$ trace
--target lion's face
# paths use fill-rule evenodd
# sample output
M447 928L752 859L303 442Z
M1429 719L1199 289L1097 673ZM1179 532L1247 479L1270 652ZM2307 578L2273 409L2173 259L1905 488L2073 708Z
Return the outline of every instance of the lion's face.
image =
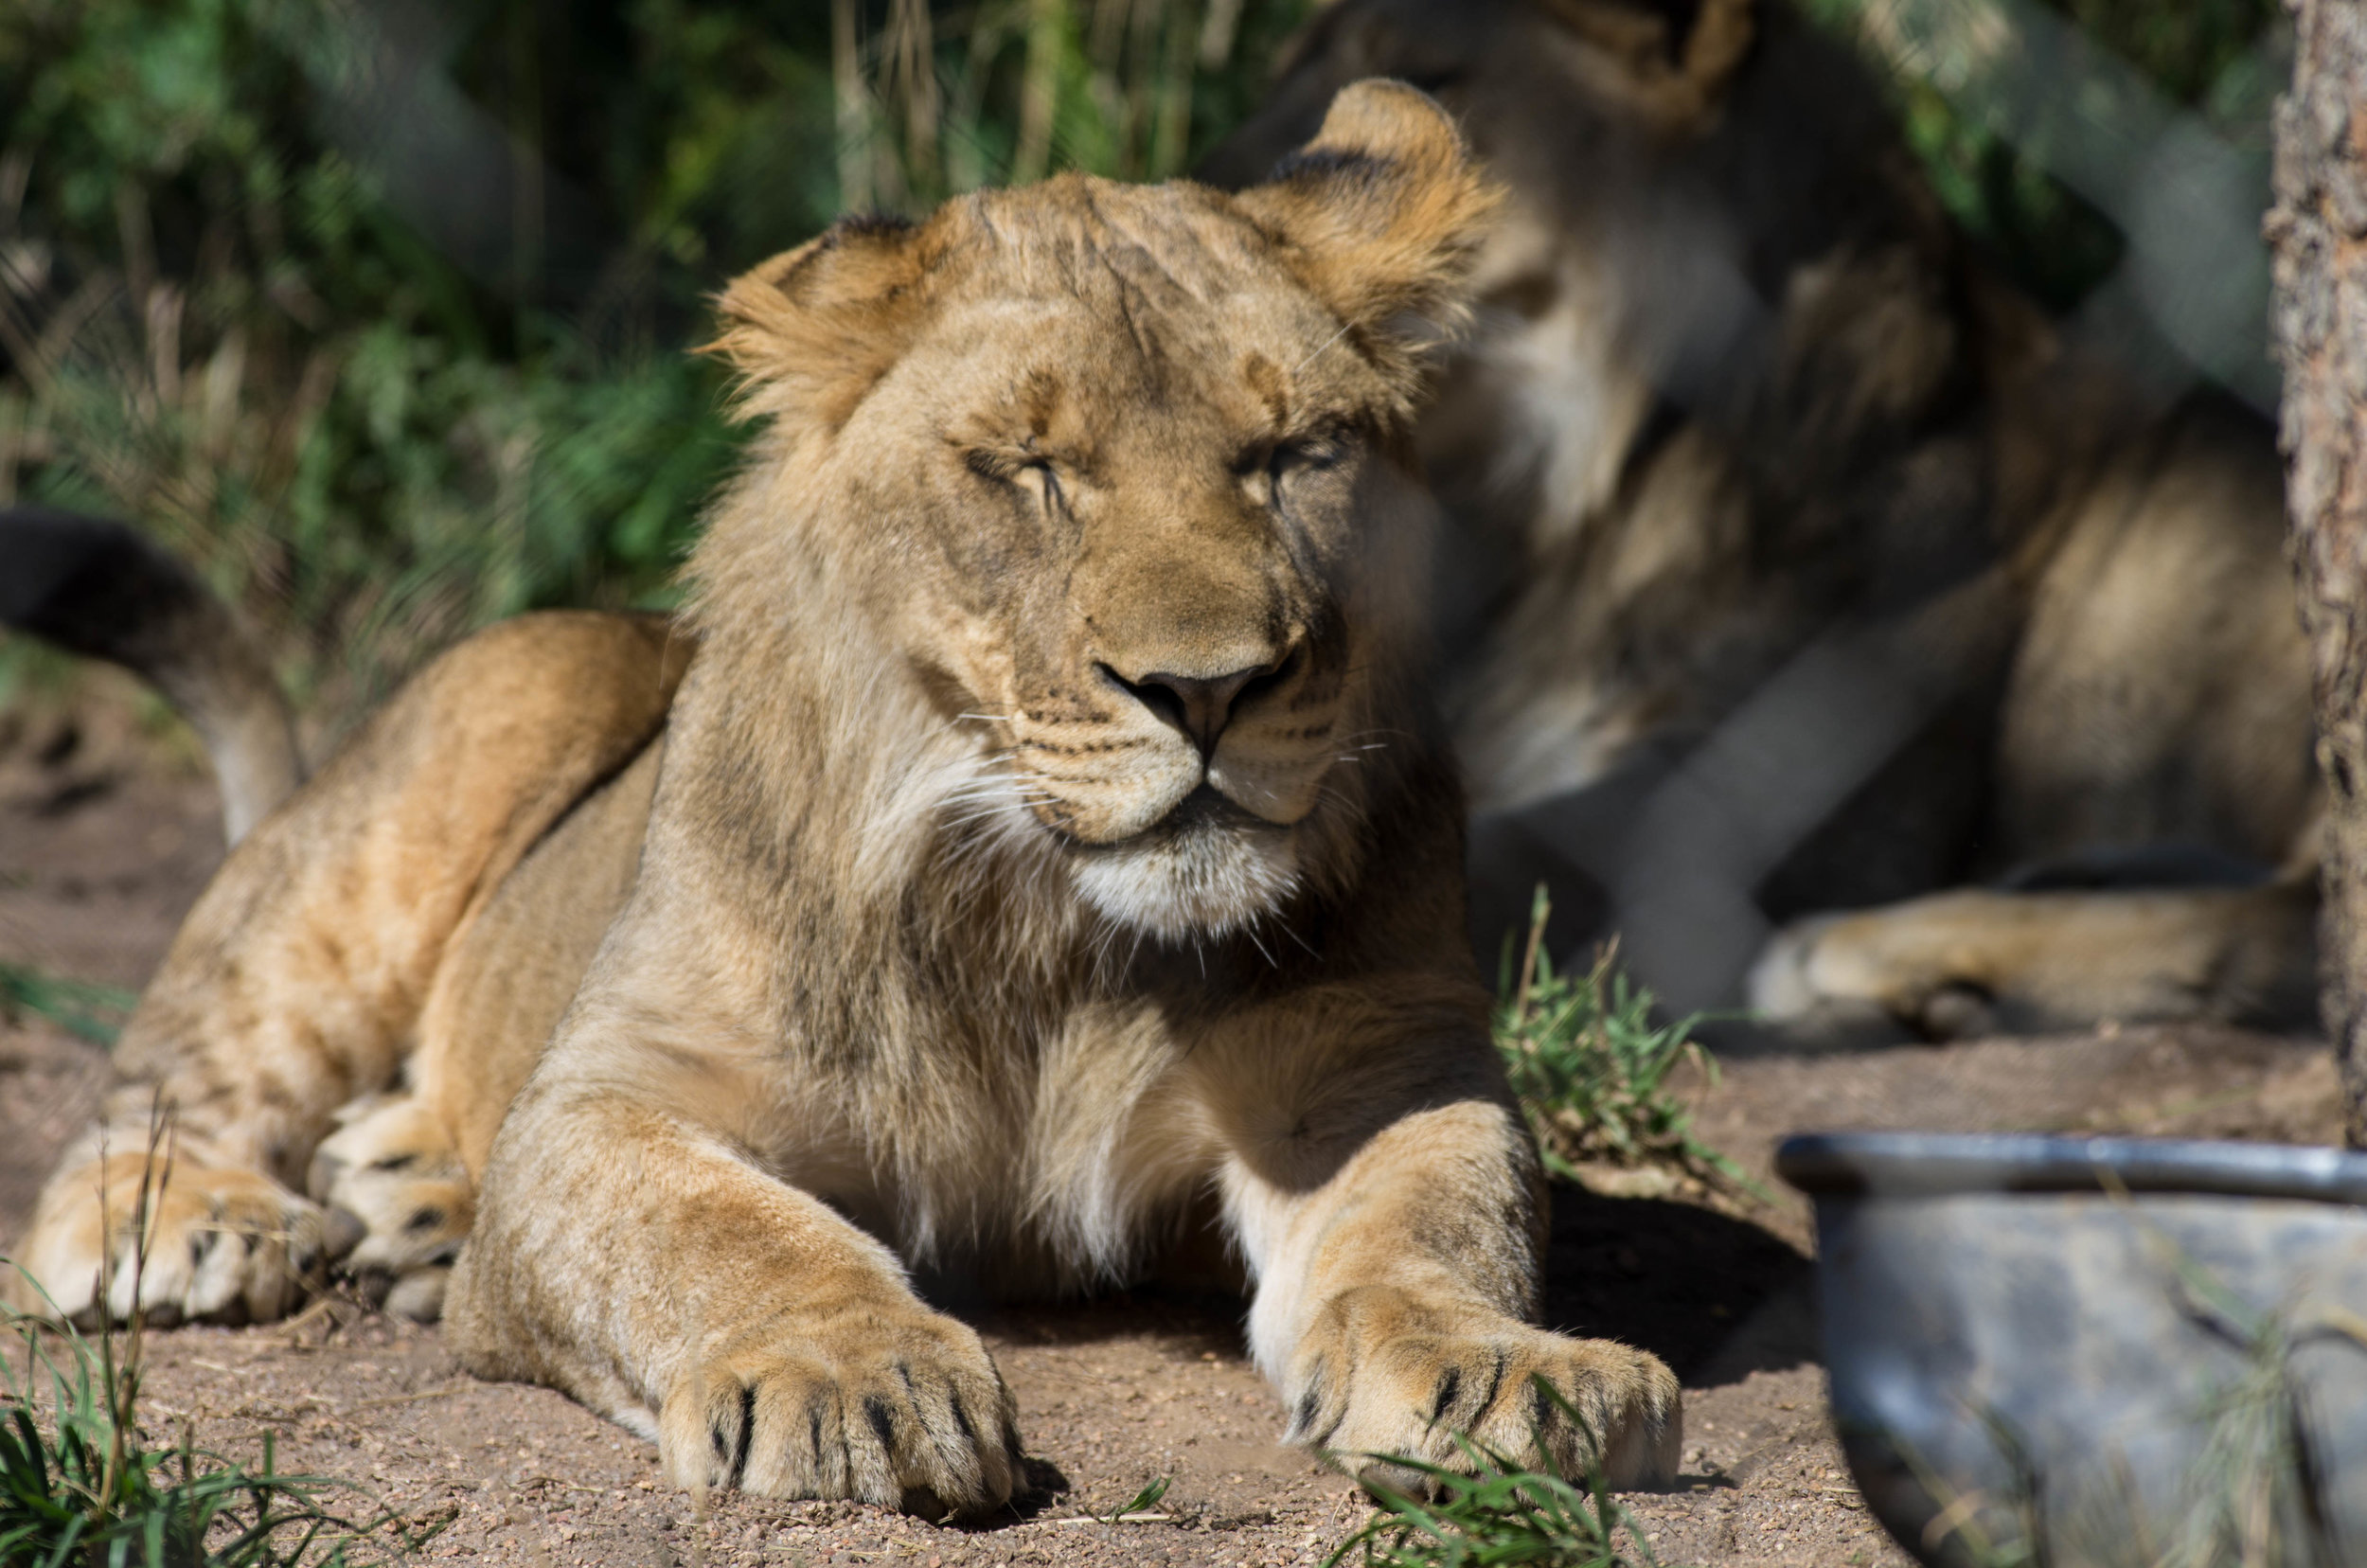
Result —
M1165 937L1235 925L1274 905L1302 875L1300 827L1360 741L1395 650L1407 641L1410 505L1389 454L1397 387L1342 336L1342 323L1213 199L1076 183L1039 187L981 203L991 229L1026 238L988 255L930 339L912 349L850 420L842 439L878 490L905 498L873 542L903 649L943 685L955 714L983 731L996 761L983 792L1013 803L1067 846L1082 892L1112 918Z
M1344 783L1378 718L1401 703L1416 614L1426 509L1403 467L1403 431L1418 383L1419 320L1451 311L1453 281L1487 201L1443 115L1410 89L1375 85L1351 90L1295 169L1237 199L1191 186L1131 187L1075 176L956 201L921 226L846 226L734 286L726 347L751 374L753 403L774 416L784 468L814 463L826 512L800 530L927 691L942 722L974 734L976 768L934 804L948 821L1057 846L1085 900L1116 923L1166 939L1239 928L1273 909L1310 873L1359 792ZM817 318L856 334L818 342Z

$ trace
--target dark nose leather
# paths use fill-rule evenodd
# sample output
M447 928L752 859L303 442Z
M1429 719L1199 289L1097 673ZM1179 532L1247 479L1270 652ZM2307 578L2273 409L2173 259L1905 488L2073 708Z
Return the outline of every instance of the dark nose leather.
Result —
M1114 679L1147 707L1192 739L1204 760L1212 756L1244 689L1279 668L1277 664L1244 668L1213 678L1189 677L1164 671L1148 671L1136 681L1112 674Z

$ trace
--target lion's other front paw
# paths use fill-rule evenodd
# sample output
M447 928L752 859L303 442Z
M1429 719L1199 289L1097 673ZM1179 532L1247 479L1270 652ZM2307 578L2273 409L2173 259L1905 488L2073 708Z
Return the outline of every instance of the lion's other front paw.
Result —
M18 1258L32 1282L13 1274L2 1282L9 1305L35 1316L65 1319L88 1329L105 1319L124 1323L137 1303L153 1325L169 1326L185 1321L240 1323L274 1320L293 1309L323 1261L323 1220L319 1210L258 1171L174 1165L163 1191L149 1191L146 1254L134 1243L145 1159L119 1155L58 1175L45 1192Z
M661 1456L668 1476L677 1486L721 1485L779 1498L850 1498L934 1517L985 1514L1025 1489L1014 1403L977 1334L955 1320L899 1302L817 1325L790 1313L765 1329L739 1334L732 1349L712 1353L679 1380L660 1417Z
M1387 1463L1392 1456L1412 1458L1461 1472L1471 1468L1457 1434L1523 1464L1543 1460L1565 1477L1581 1478L1599 1469L1611 1488L1628 1489L1666 1485L1676 1474L1682 1444L1682 1398L1677 1379L1658 1358L1614 1342L1573 1339L1480 1310L1430 1309L1391 1289L1374 1288L1348 1292L1326 1309L1293 1361L1290 1439L1338 1455L1346 1466L1400 1489L1418 1487L1420 1471ZM1568 1402L1568 1411L1537 1389L1540 1376Z
M424 1103L406 1095L359 1100L337 1114L343 1125L318 1147L308 1173L308 1191L327 1209L331 1258L363 1294L393 1314L429 1322L438 1316L449 1270L474 1221L475 1189L441 1119Z

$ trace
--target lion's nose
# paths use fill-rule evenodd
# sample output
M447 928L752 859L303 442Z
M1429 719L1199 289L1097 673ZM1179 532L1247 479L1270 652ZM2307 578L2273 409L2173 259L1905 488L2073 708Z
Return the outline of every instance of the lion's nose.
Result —
M1199 677L1155 670L1130 680L1104 664L1105 674L1148 709L1192 740L1204 760L1212 757L1220 736L1253 687L1271 684L1288 661L1278 660L1213 677Z

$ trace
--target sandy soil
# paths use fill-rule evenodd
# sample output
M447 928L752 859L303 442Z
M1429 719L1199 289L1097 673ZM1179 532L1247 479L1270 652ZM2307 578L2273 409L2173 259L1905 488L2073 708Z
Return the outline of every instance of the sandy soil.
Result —
M330 1301L291 1325L246 1330L189 1328L151 1337L147 1415L161 1433L192 1420L200 1444L238 1452L276 1431L281 1469L335 1475L422 1518L450 1520L425 1555L533 1564L821 1563L1280 1565L1317 1562L1366 1516L1351 1486L1273 1441L1283 1412L1242 1357L1239 1301L1143 1293L1070 1309L999 1313L981 1324L1021 1403L1037 1491L1027 1506L986 1529L947 1529L868 1507L689 1497L661 1482L651 1448L543 1389L476 1383L460 1373L435 1333ZM1898 1564L1907 1561L1863 1513L1826 1423L1808 1291L1806 1206L1788 1194L1738 1216L1677 1203L1607 1198L1557 1192L1548 1315L1557 1327L1642 1344L1668 1359L1687 1385L1686 1471L1675 1491L1625 1499L1664 1563ZM2128 1029L2074 1037L1733 1062L1700 1114L1707 1138L1762 1175L1778 1137L1807 1128L2089 1129L2330 1142L2340 1130L2335 1076L2323 1046L2223 1030ZM157 746L125 728L0 720L0 958L125 987L144 980L221 852L213 793L191 763L159 766ZM44 1024L0 1021L0 1246L17 1234L53 1152L91 1108L104 1063L100 1051ZM1164 1475L1172 1485L1151 1518L1113 1523L1097 1520Z

